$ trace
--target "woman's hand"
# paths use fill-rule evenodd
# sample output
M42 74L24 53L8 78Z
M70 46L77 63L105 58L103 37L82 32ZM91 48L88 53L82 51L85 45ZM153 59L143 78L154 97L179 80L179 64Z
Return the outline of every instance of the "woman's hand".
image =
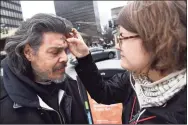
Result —
M71 33L69 38L67 38L67 40L69 49L72 54L78 58L81 58L87 56L89 53L89 49L87 45L85 43L82 37L76 29L73 29L72 31L72 35Z

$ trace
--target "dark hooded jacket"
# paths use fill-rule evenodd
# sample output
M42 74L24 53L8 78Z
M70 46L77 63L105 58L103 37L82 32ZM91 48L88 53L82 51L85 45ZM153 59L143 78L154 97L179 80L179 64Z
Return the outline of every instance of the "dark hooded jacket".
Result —
M128 72L127 71L123 72L125 73L117 74L107 81L103 79L99 73L97 68L93 60L92 61L92 56L89 54L88 56L81 58L78 59L78 64L76 67L76 71L80 79L86 88L92 98L99 103L106 104L110 105L108 104L122 103L123 107L122 116L122 123L125 124L130 124L128 123L135 124L186 124L187 122L187 86L186 86L179 92L175 95L168 101L167 100L166 105L165 105L158 107L151 107L143 109L140 109L138 100L135 92L130 82L130 76ZM144 110L146 111L142 114L140 113Z
M0 85L0 123L3 124L62 124L87 124L88 122L86 113L79 91L79 87L77 84L77 82L68 76L64 82L60 84L55 84L51 85L50 89L46 90L43 86L33 82L31 72L20 73L16 72L10 64L8 58L5 58L2 62L2 73ZM26 71L32 71L31 69Z

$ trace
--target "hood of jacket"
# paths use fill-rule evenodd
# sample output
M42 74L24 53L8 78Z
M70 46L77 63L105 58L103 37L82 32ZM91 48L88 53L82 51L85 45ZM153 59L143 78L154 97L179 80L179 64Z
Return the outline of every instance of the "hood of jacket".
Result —
M6 57L1 63L3 70L3 81L4 87L8 94L11 99L17 104L28 107L40 107L40 98L37 94L36 92L40 92L48 94L48 91L43 88L42 88L35 83L32 79L33 78L32 69L31 67L28 67L27 71L23 73L16 71L12 66L8 57ZM27 72L28 71L30 72Z

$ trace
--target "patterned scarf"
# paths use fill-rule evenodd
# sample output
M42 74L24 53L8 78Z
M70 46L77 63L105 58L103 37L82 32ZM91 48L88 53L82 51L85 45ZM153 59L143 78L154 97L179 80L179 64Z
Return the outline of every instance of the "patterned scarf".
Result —
M183 69L183 70L173 73L172 73L165 77L157 81L152 83L148 78L148 77L141 76L137 76L132 73L130 75L130 79L132 86L134 89L137 95L141 109L143 108L150 107L161 106L165 105L167 101L171 99L174 95L183 89L187 83L186 80L186 69ZM133 85L131 78L135 81L135 84Z

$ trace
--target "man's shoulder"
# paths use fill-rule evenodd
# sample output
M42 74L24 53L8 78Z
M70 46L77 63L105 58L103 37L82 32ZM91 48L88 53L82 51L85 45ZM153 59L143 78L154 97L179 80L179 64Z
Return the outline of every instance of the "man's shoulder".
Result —
M8 97L7 91L5 89L3 80L3 76L1 74L0 77L0 104L3 100L4 99Z
M0 75L0 108L2 109L0 109L2 113L2 110L6 110L4 111L9 112L13 109L13 102L9 96L4 86L3 77L3 75Z
M0 76L1 77L0 80L1 80L0 85L0 113L1 111L0 120L1 122L0 123L4 121L7 121L10 116L11 113L12 115L14 111L13 108L13 102L9 96L8 95L4 87L3 80L2 81L2 76Z

